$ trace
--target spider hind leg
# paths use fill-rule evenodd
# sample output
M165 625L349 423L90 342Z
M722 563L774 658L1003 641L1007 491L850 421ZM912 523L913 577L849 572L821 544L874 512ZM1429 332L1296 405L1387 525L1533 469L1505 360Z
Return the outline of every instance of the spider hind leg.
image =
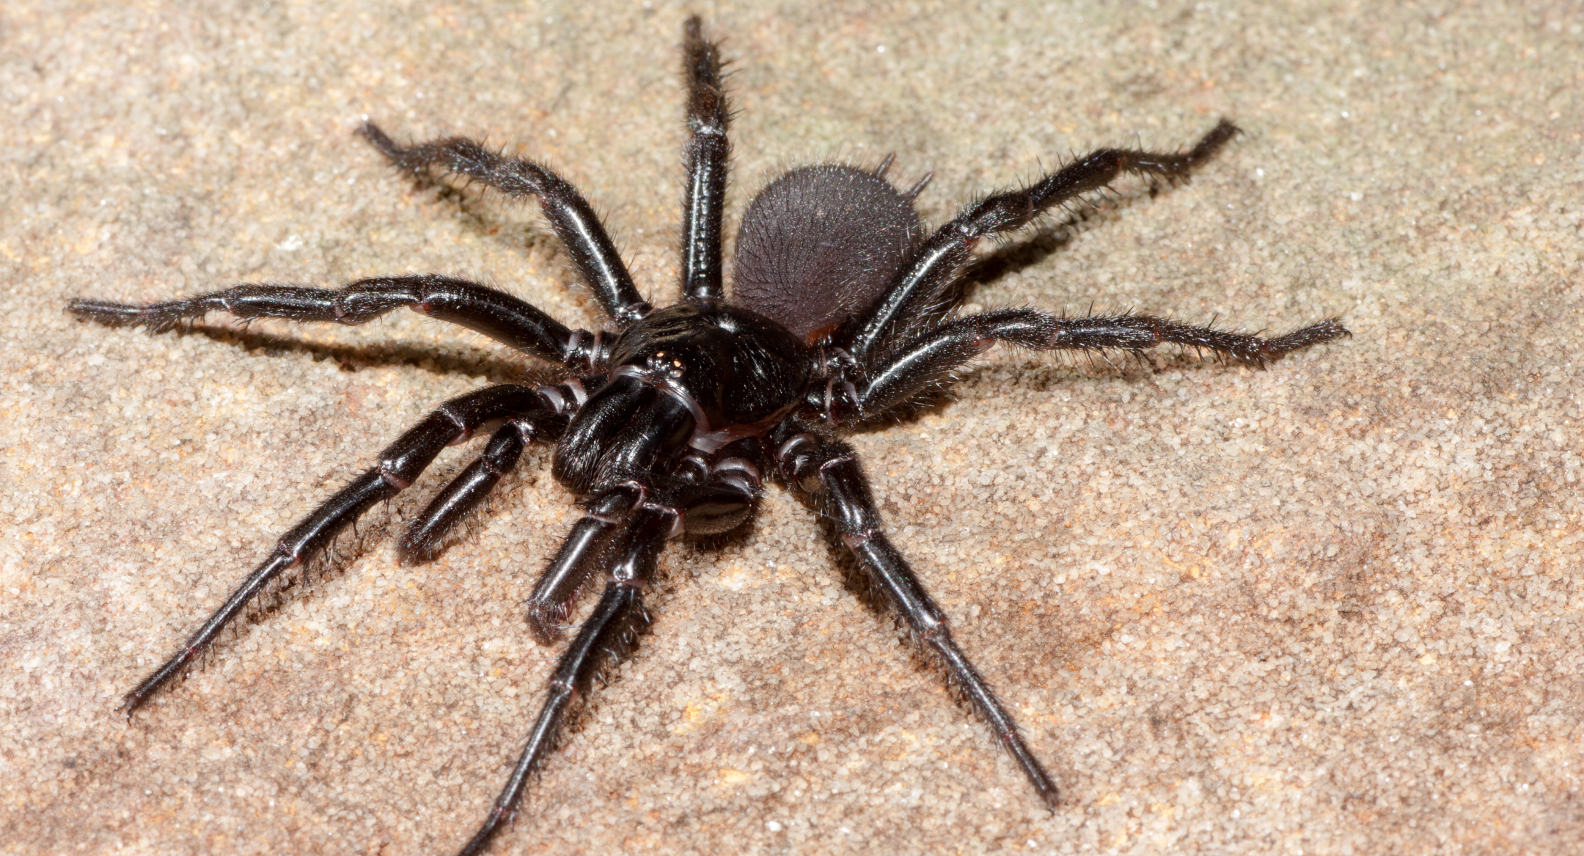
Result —
M728 132L731 112L722 79L722 65L717 44L705 39L698 15L687 18L684 30L684 72L688 87L687 122L690 137L684 152L686 176L682 244L682 294L688 299L718 299L723 297L721 232L730 150Z
M849 350L864 365L885 356L895 344L937 323L957 305L950 292L980 239L1013 231L1028 225L1048 210L1078 196L1104 188L1125 173L1166 181L1180 181L1222 149L1240 130L1224 118L1186 152L1165 153L1113 148L1098 149L1020 189L991 195L966 208L922 243L879 301L862 318Z

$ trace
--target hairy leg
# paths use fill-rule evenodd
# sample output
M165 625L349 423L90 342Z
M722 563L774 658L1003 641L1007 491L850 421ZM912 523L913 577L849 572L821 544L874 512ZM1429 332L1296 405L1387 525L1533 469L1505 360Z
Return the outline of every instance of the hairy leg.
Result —
M839 421L866 421L947 380L952 372L999 341L1039 350L1123 350L1138 353L1166 342L1202 352L1206 351L1260 370L1298 349L1350 335L1338 319L1329 319L1267 340L1256 335L1187 324L1153 316L1133 314L1064 318L1031 310L1000 310L954 320L899 346L892 355L866 373L865 378L852 384L849 392L832 400L831 414Z
M570 330L542 311L512 295L479 284L440 275L409 275L363 279L337 289L271 284L246 284L182 299L143 305L76 299L68 303L68 311L77 318L110 326L145 326L160 332L211 312L226 312L242 319L278 318L301 322L331 322L358 326L400 307L471 329L526 353L582 371L594 371L605 359L601 337L581 330Z
M466 439L475 430L489 422L549 407L544 398L529 386L503 385L482 389L448 401L383 450L378 463L318 507L281 538L275 550L244 581L175 654L124 697L120 709L130 714L213 644L220 633L282 573L315 557L342 531L377 502L390 499L413 482L445 446Z
M452 173L466 176L512 197L536 196L549 223L569 253L574 264L608 315L623 325L646 315L652 308L643 300L600 220L580 193L569 183L544 166L524 159L507 157L488 150L475 141L460 137L401 147L373 123L367 123L359 132L397 166L413 174L424 175L431 166L439 166Z
M1055 807L1059 800L1058 788L1025 743L1016 724L985 681L953 640L947 619L883 531L880 516L854 451L844 442L821 439L809 433L798 433L795 425L777 438L776 458L782 476L817 502L822 515L834 523L844 544L866 574L873 590L904 619L918 645L942 664L948 676L990 727L995 739L1013 756L1045 804Z
M730 153L728 130L730 110L721 77L722 64L717 46L703 37L701 20L695 15L686 20L684 32L684 71L688 87L687 120L690 138L684 152L686 178L682 243L682 267L683 293L687 298L716 299L723 297L721 228Z
M613 521L608 545L597 558L607 583L599 603L562 656L552 676L544 704L517 763L482 826L462 850L462 856L481 853L515 811L531 775L538 770L558 742L574 703L589 690L595 675L627 654L637 637L650 623L640 594L653 575L664 541L681 533L714 534L743 523L757 498L757 472L747 478L736 457L721 460L704 483L662 491L650 501L643 490L632 491L626 498L628 512Z
M436 556L447 533L480 504L503 477L515 467L526 446L539 439L554 441L565 429L569 418L565 414L539 411L510 419L493 435L481 455L442 489L408 528L397 549L403 562L413 564L429 561Z
M1124 173L1178 180L1219 151L1239 130L1224 119L1185 153L1162 153L1110 148L1097 150L1019 190L993 195L971 206L937 230L920 247L877 305L864 316L849 351L864 365L883 356L881 352L918 329L921 322L934 322L947 307L940 306L942 291L954 281L975 245L984 237L1021 228L1052 207L1090 191L1101 189Z

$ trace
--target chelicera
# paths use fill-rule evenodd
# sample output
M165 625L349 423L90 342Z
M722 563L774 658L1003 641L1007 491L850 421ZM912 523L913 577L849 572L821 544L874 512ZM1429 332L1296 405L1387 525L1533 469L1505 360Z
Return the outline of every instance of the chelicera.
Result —
M515 466L528 443L553 442L553 476L581 497L585 511L538 580L527 603L528 630L543 643L555 641L583 589L601 584L600 600L561 656L520 758L482 825L461 853L481 853L516 809L532 774L541 767L597 673L628 652L649 621L643 595L669 538L725 534L750 520L767 480L785 485L830 522L881 606L893 610L1024 771L1038 798L1055 807L1059 791L986 681L952 639L947 618L887 536L858 458L839 432L885 420L947 383L953 372L998 343L1043 350L1132 352L1169 342L1259 368L1295 350L1348 334L1334 319L1268 339L1137 314L1069 318L1024 308L959 316L959 277L980 240L1025 227L1045 212L1128 173L1165 181L1180 179L1220 150L1238 131L1223 120L1184 153L1097 149L1019 190L989 195L933 231L922 227L912 202L923 183L901 193L876 169L830 164L794 169L771 182L748 205L737 240L732 295L724 289L721 230L728 161L728 110L718 50L693 17L684 26L684 67L688 93L680 301L657 309L642 298L601 222L577 190L540 164L494 153L464 137L402 147L371 123L360 132L401 170L425 178L436 168L514 197L534 197L611 323L611 331L572 330L515 296L441 274L359 280L337 290L258 283L148 306L75 299L68 311L98 324L168 329L208 313L360 325L400 306L474 330L565 370L556 385L498 384L449 400L386 447L375 465L304 518L169 660L124 697L122 710L136 710L214 645L219 634L290 570L312 560L365 511L410 486L443 448L492 428L483 452L443 489L407 529L398 548L404 561L436 556L444 537Z

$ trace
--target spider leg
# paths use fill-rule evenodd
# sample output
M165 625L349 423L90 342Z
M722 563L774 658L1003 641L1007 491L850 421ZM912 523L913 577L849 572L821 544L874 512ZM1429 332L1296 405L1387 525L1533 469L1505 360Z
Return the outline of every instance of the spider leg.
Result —
M587 511L574 525L554 557L540 576L526 604L526 616L531 634L540 644L550 644L560 637L561 628L583 588L597 569L597 562L603 557L612 533L622 524L624 517L639 500L642 491L628 486L622 486L595 497L585 504Z
M607 575L607 586L592 615L585 621L553 672L542 708L517 763L484 823L460 852L463 856L480 853L513 813L530 777L557 743L573 702L586 693L602 667L612 664L629 651L637 635L650 623L642 602L641 590L653 574L659 552L677 520L674 510L650 506L637 511L627 523Z
M421 314L466 327L536 357L580 370L593 370L605 360L604 345L599 334L570 330L541 310L509 294L479 284L440 275L409 275L360 279L337 290L274 284L246 284L178 300L142 305L75 299L67 307L75 317L114 327L143 325L160 332L212 311L223 311L245 320L269 317L304 322L333 322L358 326L403 305Z
M746 438L724 446L706 467L701 480L687 482L673 492L673 504L683 516L683 528L691 535L714 535L730 531L748 520L761 494L762 471L766 464L763 446L758 438Z
M598 494L586 503L587 512L573 526L557 553L538 579L525 607L530 630L537 641L547 645L559 638L561 628L587 581L593 576L611 536L629 511L644 502L647 491L635 481L627 481ZM748 519L757 500L762 462L757 441L741 441L725 447L699 483L675 485L664 492L673 499L670 504L683 518L682 528L694 536L728 532Z
M642 317L652 309L636 289L623 261L597 215L578 191L572 185L541 164L493 153L471 139L455 137L402 148L370 121L359 132L398 167L416 175L424 175L431 166L438 165L455 174L467 176L511 197L536 196L550 225L568 251L573 262L607 314L623 325Z
M789 423L791 436L776 445L777 464L784 479L818 502L822 513L838 527L842 541L865 572L874 590L904 619L918 644L938 658L949 676L991 728L993 734L1023 770L1043 801L1052 808L1059 803L1058 788L1024 741L1015 722L951 636L948 620L883 531L880 516L854 450L844 442L821 439L809 433L797 433L796 423Z
M999 341L1040 350L1067 350L1096 351L1115 349L1138 353L1166 342L1210 352L1260 370L1293 351L1349 335L1338 319L1329 319L1273 338L1192 325L1147 315L1133 314L1063 318L1032 310L1006 309L956 319L899 346L895 353L867 372L867 381L854 384L851 397L838 401L857 412L833 414L862 421L872 418L947 380L951 372Z
M493 435L480 456L442 489L409 527L398 546L398 552L403 562L413 564L427 561L438 555L443 538L458 522L479 505L505 474L515 467L525 447L537 439L555 440L565 430L568 420L567 415L550 411L536 411L510 419Z
M1180 179L1223 147L1239 130L1224 118L1186 153L1157 153L1138 150L1109 148L1097 150L1019 190L993 195L971 206L937 230L916 251L881 300L864 317L849 351L862 363L866 364L895 340L918 328L918 324L939 318L950 306L941 306L945 289L954 281L976 245L983 237L1024 227L1049 208L1087 192L1102 189L1124 172L1172 180Z
M173 656L126 695L119 708L130 714L195 658L209 649L220 633L283 572L315 557L342 531L377 502L390 499L413 482L445 446L467 439L474 430L493 421L549 407L543 396L532 388L514 384L488 387L446 402L392 443L381 453L378 463L318 507L281 538L272 554L247 578Z
M695 15L688 18L684 26L684 71L688 86L687 121L690 137L684 152L686 179L682 241L682 272L684 296L691 299L718 299L723 297L721 231L730 146L727 134L730 112L721 77L722 64L717 45L703 38L701 20Z
M561 658L551 678L544 705L509 779L497 798L485 822L459 854L466 856L481 853L515 810L529 779L556 745L574 700L587 693L599 670L623 658L649 622L640 594L654 573L659 554L666 540L681 534L713 534L729 530L745 520L758 496L758 471L742 458L723 458L703 484L683 486L674 491L662 491L653 503L643 498L645 492L634 484L625 500L630 511L605 552L606 587L602 597Z

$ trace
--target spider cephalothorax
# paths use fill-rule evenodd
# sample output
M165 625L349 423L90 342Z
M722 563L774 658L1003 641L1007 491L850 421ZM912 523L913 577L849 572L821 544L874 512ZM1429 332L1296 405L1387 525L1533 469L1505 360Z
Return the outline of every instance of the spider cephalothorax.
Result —
M922 229L912 203L923 183L899 193L878 169L825 164L793 170L771 182L748 206L737 241L734 292L728 301L722 283L721 223L729 145L718 54L694 17L686 23L684 53L689 95L680 303L656 310L642 299L598 218L574 187L535 162L498 155L462 137L403 148L370 123L361 133L397 166L423 178L436 166L511 196L534 197L616 329L610 332L572 331L529 304L495 289L440 275L369 278L335 290L283 285L245 285L181 300L140 306L79 299L68 307L77 317L113 326L171 327L210 312L358 325L401 306L472 329L567 370L567 379L553 385L501 384L451 399L392 443L372 468L310 513L169 660L125 697L122 707L130 713L213 645L219 633L291 569L313 559L364 511L408 487L443 448L491 425L494 431L480 456L440 492L409 528L398 547L405 561L431 559L448 531L481 501L533 440L554 441L553 474L582 498L586 510L534 587L528 606L529 628L540 641L554 641L584 585L602 581L604 594L560 659L525 749L489 816L462 852L479 853L517 807L527 780L549 754L577 698L648 623L642 595L668 538L729 532L752 516L764 478L789 486L831 522L882 606L892 608L1015 758L1044 802L1057 804L1057 788L1026 745L1015 723L953 640L946 618L887 537L854 450L836 437L838 430L881 420L949 381L951 373L997 342L1042 349L1141 351L1167 341L1260 368L1301 347L1347 335L1334 319L1270 339L1135 314L1068 318L1020 308L957 317L957 279L980 239L1024 227L1048 209L1130 173L1167 181L1184 177L1237 133L1223 120L1184 154L1099 149L1021 189L989 196L934 231Z

